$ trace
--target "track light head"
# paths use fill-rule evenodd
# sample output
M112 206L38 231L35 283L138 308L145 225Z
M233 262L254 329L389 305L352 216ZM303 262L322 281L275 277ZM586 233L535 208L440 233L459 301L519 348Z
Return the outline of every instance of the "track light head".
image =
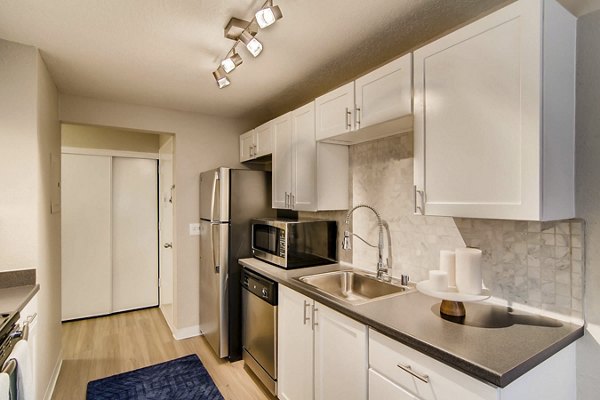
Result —
M255 57L256 57L262 52L263 48L262 44L253 36L247 31L243 31L240 36L240 40L245 44L249 52Z
M231 54L221 62L221 65L226 73L230 73L232 71L243 62L243 61L240 55L236 53L235 48Z
M255 16L256 20L259 25L261 29L263 29L271 25L279 19L283 17L281 10L279 6L273 6L272 1L268 1L269 6L268 6L256 12Z
M216 71L212 72L218 87L221 89L226 87L230 85L230 81L227 76L223 66L219 66Z

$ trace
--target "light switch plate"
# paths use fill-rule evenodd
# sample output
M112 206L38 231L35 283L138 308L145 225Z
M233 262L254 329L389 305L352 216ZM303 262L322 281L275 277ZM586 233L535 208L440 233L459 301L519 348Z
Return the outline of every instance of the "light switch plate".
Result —
M192 236L199 236L200 234L200 223L192 223L190 224L189 225L189 235Z

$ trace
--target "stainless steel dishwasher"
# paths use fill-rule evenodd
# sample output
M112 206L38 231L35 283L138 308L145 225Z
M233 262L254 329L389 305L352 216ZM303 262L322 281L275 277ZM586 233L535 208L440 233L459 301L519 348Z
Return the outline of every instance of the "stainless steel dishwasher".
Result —
M243 268L242 275L242 331L243 359L245 363L261 381L274 396L277 392L277 302L278 298L277 283L254 272Z

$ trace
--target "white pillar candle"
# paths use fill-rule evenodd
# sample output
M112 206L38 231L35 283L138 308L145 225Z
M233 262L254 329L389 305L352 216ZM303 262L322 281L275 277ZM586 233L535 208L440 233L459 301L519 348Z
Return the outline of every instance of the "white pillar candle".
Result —
M447 272L448 278L448 286L456 286L455 271L455 252L447 250L440 250L440 270Z
M436 270L429 271L429 276L430 286L432 290L439 291L448 291L448 275L446 271Z
M481 250L469 248L457 248L455 251L455 267L456 285L459 292L469 294L480 294L482 290L481 258L482 254Z

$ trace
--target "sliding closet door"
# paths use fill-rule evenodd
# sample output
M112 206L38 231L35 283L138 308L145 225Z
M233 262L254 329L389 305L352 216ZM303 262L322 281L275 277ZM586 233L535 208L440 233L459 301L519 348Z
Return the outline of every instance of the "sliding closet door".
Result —
M64 320L107 314L112 311L111 224L111 157L67 154L62 154L61 194L62 198L61 224L62 234L62 318Z
M112 295L113 311L121 311L158 305L158 237L157 160L113 157L113 169L112 212L113 286Z

